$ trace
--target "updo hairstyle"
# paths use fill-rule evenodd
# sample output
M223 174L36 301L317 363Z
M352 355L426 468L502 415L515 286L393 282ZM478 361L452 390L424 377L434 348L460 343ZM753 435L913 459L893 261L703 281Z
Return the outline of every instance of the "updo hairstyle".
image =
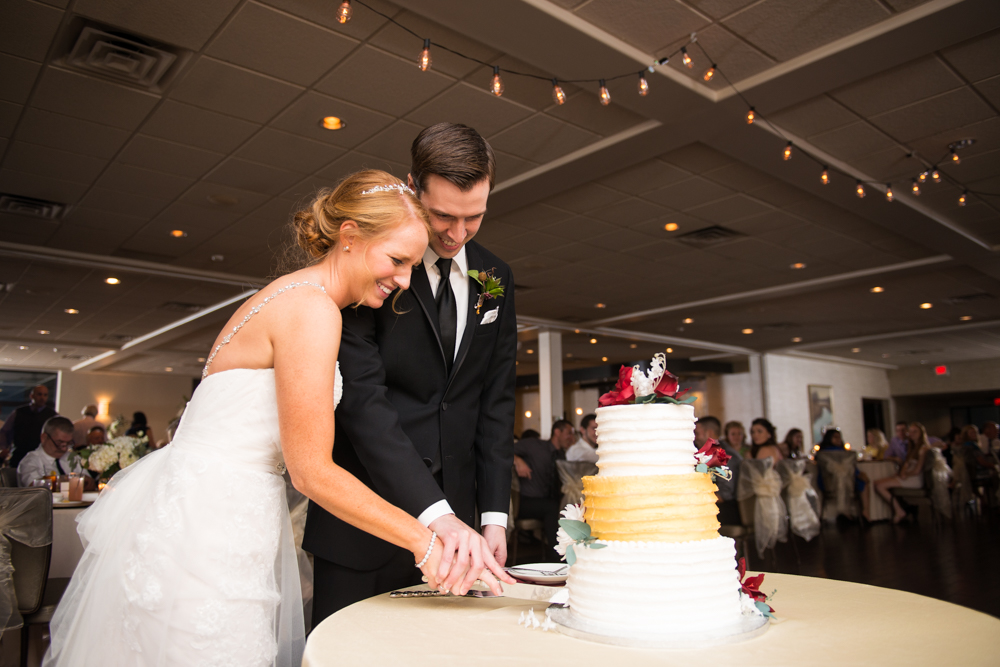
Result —
M346 177L333 189L322 189L309 206L294 214L292 224L297 244L306 255L310 265L319 262L340 245L340 227L346 220L353 220L359 227L355 233L360 240L368 242L378 241L388 235L411 214L421 221L430 230L428 214L416 196L404 190L392 189L363 193L379 186L394 185L406 186L403 182L387 172L372 169L359 171Z

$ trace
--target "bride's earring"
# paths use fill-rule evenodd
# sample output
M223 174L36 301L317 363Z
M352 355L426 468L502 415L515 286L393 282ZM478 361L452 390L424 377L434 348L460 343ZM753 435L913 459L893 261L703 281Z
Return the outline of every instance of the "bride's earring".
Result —
M350 247L345 245L344 247L343 245L343 251L345 252L349 252Z

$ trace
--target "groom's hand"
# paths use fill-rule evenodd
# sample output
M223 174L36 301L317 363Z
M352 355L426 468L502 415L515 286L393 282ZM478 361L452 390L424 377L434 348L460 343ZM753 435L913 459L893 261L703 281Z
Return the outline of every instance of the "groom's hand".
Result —
M501 566L505 564L507 553L507 544L505 527L499 525L487 524L482 527L483 536L489 548L497 563Z
M515 583L496 561L485 539L453 514L445 514L430 523L429 528L439 535L444 549L438 574L438 578L444 588L456 594L465 595L483 572L484 568L489 570L500 580L509 583ZM502 593L496 584L495 594Z

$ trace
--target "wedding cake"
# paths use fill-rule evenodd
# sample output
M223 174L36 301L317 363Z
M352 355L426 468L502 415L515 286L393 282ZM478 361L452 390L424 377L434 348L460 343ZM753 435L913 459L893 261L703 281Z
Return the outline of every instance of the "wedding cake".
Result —
M761 627L770 611L758 589L761 575L742 584L742 562L738 572L733 539L720 537L713 475L728 475L726 453L711 440L699 451L694 445L694 408L677 393L677 379L664 369L663 355L656 355L647 374L636 368L623 368L617 388L602 397L597 411L599 474L584 478L584 504L582 510L569 505L561 522L560 545L571 565L567 582L569 618L576 627L593 634L620 637L679 639L684 643L726 638L745 633L748 627Z

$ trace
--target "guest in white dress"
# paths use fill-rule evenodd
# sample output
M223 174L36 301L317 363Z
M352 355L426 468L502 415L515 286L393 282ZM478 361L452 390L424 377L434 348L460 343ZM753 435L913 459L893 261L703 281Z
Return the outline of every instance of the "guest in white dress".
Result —
M171 445L154 452L114 476L96 503L79 518L79 532L86 549L51 624L52 643L44 665L87 666L180 665L299 666L304 646L301 589L283 478L286 465L294 487L330 512L380 538L409 550L431 586L464 594L479 576L499 593L498 584L484 567L512 583L482 545L460 535L435 535L414 518L385 501L332 461L334 411L343 384L336 364L341 332L341 309L357 304L380 308L395 290L408 288L411 267L420 262L428 241L427 215L410 189L388 173L371 170L355 173L295 216L294 229L299 245L312 259L307 267L278 279L239 308L218 338Z
M72 455L70 450L74 440L74 423L65 417L57 416L47 420L42 427L40 446L29 452L21 461L17 469L19 487L30 487L34 481L53 472L60 476L73 472L82 472L80 459Z

